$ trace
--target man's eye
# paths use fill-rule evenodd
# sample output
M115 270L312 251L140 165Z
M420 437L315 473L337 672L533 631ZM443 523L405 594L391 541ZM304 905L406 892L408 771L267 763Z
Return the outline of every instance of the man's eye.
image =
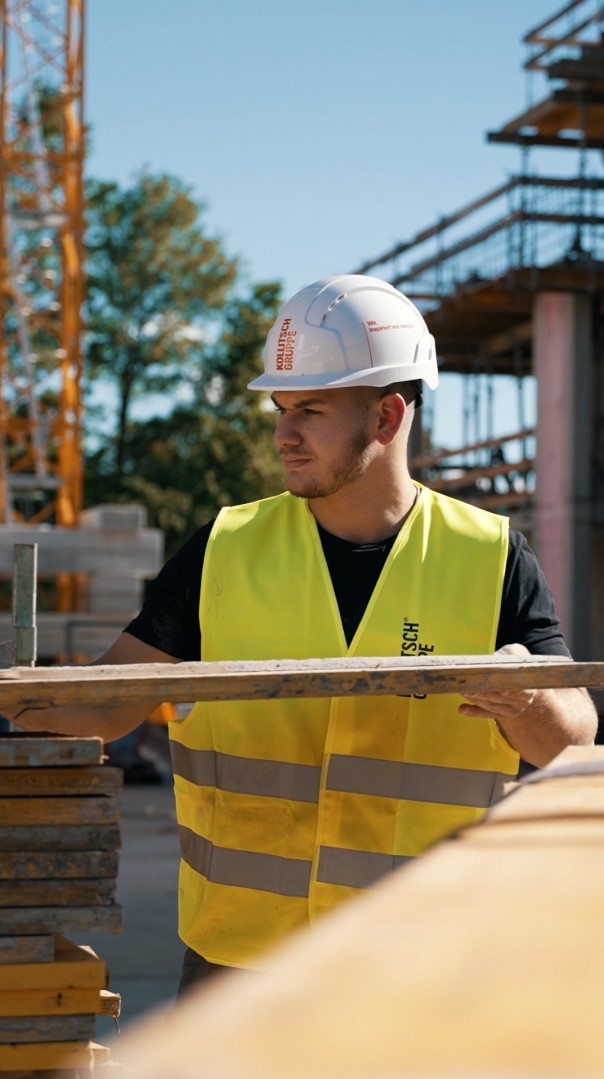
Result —
M303 410L305 415L317 415L321 414L317 410L309 408L306 408Z

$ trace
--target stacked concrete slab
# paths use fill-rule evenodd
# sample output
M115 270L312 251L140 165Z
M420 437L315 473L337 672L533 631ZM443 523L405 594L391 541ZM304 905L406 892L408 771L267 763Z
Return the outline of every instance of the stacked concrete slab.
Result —
M65 613L38 611L37 623L38 657L45 662L61 657L64 662L85 662L102 654L141 606L145 582L156 575L163 561L163 536L162 531L146 527L146 511L143 506L106 504L84 511L78 528L22 525L0 526L0 578L11 579L13 570L13 550L15 543L38 544L38 575L40 580L64 574L78 574L79 610ZM0 641L11 641L11 614L0 612ZM11 661L8 655L3 659L7 663Z

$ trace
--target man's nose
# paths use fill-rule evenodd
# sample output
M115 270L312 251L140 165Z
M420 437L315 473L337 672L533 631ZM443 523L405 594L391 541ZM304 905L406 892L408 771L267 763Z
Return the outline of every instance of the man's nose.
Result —
M276 446L279 448L289 445L300 445L301 439L296 423L295 418L287 413L281 413L278 417L276 425L274 438Z

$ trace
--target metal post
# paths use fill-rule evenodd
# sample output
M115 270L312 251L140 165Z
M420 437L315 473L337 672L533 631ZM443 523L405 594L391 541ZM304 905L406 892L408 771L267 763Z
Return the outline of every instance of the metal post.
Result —
M13 548L13 665L34 667L37 653L36 602L37 558L38 544L15 544Z

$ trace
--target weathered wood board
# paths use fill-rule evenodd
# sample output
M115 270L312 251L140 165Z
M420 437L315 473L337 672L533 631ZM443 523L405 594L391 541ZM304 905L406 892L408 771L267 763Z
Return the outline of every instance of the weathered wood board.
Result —
M116 886L115 878L92 880L67 878L62 880L4 880L0 885L0 910L7 907L20 907L25 909L61 906L67 908L93 906L106 906L112 904L115 898Z
M604 746L575 753L567 749L551 767L591 759L602 769L596 788L588 775L589 794L580 799L581 776L550 778L545 768L538 783L520 784L482 823L446 840L322 920L267 957L262 972L231 973L195 992L159 1024L150 1016L120 1038L119 1053L126 1079L183 1079L239 1077L251 1079L307 1079L310 1075L341 1079L591 1079L604 1074L604 1040L601 1036L602 1002L604 998L604 858L601 853L604 836ZM551 830L552 840L542 844L543 830Z
M82 907L51 906L41 907L0 907L0 935L19 934L30 934L52 932L86 932L91 931L120 932L123 926L122 907L113 904Z
M0 1017L0 1043L20 1043L70 1041L89 1041L93 1039L95 1034L95 1015L75 1015L73 1016L48 1016Z
M12 826L0 829L0 851L10 851L21 852L43 850L54 851L100 850L109 851L120 847L120 832L118 824L104 825L69 825L49 824L45 825Z
M116 851L73 851L48 851L0 852L0 881L35 880L85 878L116 878L118 870L118 855Z
M53 798L19 797L0 798L0 826L49 825L64 825L110 824L119 821L119 803L117 797L107 796L62 797L58 796Z
M0 672L0 708L42 708L53 705L124 704L142 700L184 702L199 700L255 699L346 696L354 694L458 693L508 689L576 686L597 687L604 685L604 663L563 661L558 657L530 657L520 660L515 656L475 656L365 657L254 662L152 664L39 668L15 667Z
M29 796L36 797L90 795L118 795L123 785L123 773L121 769L105 765L103 766L71 767L0 767L0 796Z
M0 937L0 965L13 964L48 963L54 959L55 951L55 938L51 933L28 936L24 935L17 936L9 935Z
M48 734L41 735L27 732L12 733L0 732L0 768L19 768L31 767L101 765L103 757L103 742L99 737L77 738Z
M30 1016L75 1015L107 1015L118 1018L120 1013L121 999L119 995L104 989L100 990L79 987L73 988L54 989L50 988L9 990L0 989L0 1016L6 1017L15 1016L25 1017Z

